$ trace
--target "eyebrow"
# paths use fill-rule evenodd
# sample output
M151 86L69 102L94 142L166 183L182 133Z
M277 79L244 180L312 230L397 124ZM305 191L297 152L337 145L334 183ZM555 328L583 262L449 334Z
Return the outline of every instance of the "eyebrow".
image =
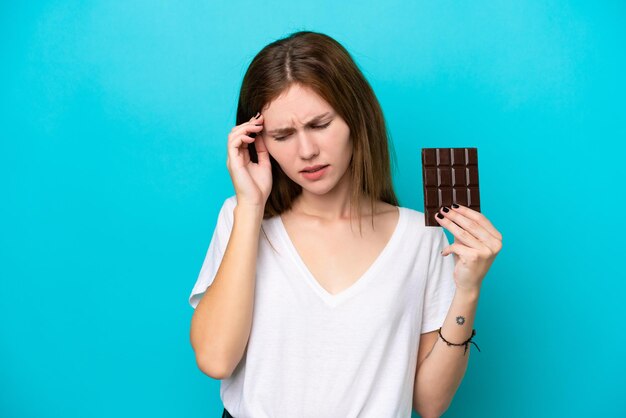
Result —
M295 130L293 127L285 127L283 128L279 128L268 131L267 132L268 135L284 134L292 132ZM318 122L325 117L332 113L332 112L329 111L314 117L308 122L307 121L306 126L310 126Z

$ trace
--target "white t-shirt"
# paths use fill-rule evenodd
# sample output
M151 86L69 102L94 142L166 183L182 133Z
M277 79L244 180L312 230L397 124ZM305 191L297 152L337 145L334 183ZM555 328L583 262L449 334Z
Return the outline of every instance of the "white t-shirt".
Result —
M251 334L242 359L230 377L221 381L220 396L225 407L235 418L378 418L385 417L410 418L420 334L436 330L443 324L455 292L453 255L444 257L439 253L449 243L442 227L425 227L423 213L409 208L399 207L399 222L389 242L369 269L350 287L334 295L326 291L314 278L295 249L279 216L263 220L262 226L276 251L270 245L261 231L259 238L254 304ZM218 216L217 224L198 278L188 301L194 309L217 272L232 229L236 194L225 200Z

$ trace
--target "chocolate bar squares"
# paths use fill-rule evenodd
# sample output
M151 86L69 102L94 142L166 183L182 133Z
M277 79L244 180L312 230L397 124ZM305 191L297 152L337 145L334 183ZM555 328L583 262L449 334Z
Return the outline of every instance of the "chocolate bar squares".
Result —
M480 201L479 192L477 148L422 148L422 169L424 196L425 226L441 226L434 217L442 206L450 207L453 202L480 212Z

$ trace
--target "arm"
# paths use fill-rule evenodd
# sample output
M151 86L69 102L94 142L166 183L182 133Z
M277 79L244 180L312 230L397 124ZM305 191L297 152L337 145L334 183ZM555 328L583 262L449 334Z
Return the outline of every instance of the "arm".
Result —
M192 317L190 337L198 366L204 373L216 379L228 378L241 359L250 336L254 299L256 266L260 228L263 217L263 208L237 205L234 210L233 228L221 263L213 283L209 286L196 308Z
M455 294L441 330L442 336L452 343L462 343L471 336L482 281L502 247L502 235L483 214L462 205L453 204L452 208L442 207L435 218L441 226L451 231L456 241L442 250L441 255L445 257L453 253L457 256L453 275L456 287ZM465 347L449 346L436 334L437 338L430 351L418 365L415 379L413 404L415 409L425 417L438 417L447 410L455 393L459 386L467 368L470 352L464 353ZM462 324L457 323L457 317L464 317ZM418 353L418 358L423 354Z
M437 331L432 331L421 335L414 387L413 400L413 408L424 418L439 417L447 410L463 378L467 368L470 349L464 354L465 346L449 346L440 338ZM450 342L459 343L466 341L471 335L480 291L463 291L457 290L441 330L442 335ZM463 317L464 321L461 326L457 321L457 317Z

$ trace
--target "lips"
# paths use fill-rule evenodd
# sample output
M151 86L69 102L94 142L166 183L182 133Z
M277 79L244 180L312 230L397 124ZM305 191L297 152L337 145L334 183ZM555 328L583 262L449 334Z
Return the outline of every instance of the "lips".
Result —
M315 166L307 167L303 170L300 172L314 172L327 166L329 165L317 165Z

